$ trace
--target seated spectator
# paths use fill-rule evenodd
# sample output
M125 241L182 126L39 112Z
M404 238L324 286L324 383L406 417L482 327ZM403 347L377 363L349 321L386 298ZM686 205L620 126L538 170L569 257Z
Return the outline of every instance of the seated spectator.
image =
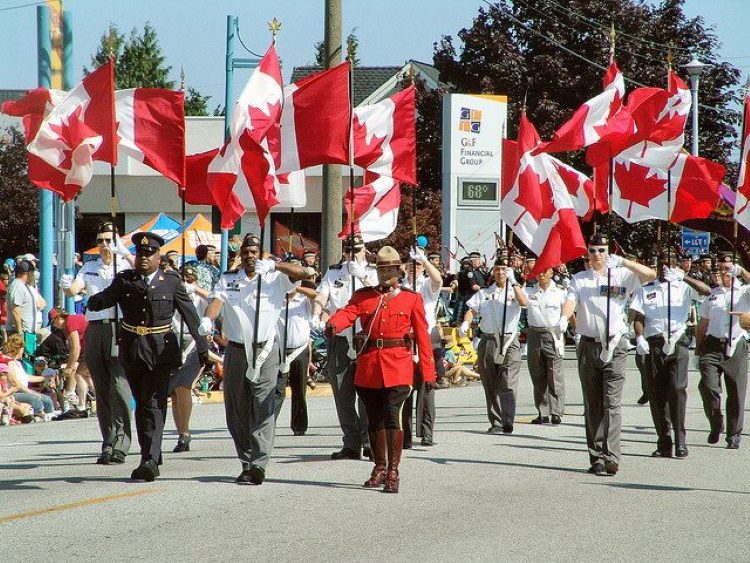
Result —
M47 358L38 355L34 360L34 376L43 378L42 381L35 379L31 381L33 389L50 397L55 405L55 410L61 410L62 400L62 393L58 370L48 366Z
M26 374L20 359L24 352L24 338L17 334L10 336L3 346L3 351L7 360L7 379L9 386L8 392L12 391L13 398L16 402L28 404L34 411L35 419L39 421L49 421L54 410L54 405L50 397L29 389L30 382L38 383L43 381L43 377Z
M445 368L445 377L441 387L458 386L466 386L468 381L476 381L480 379L479 374L469 368L466 364L471 365L473 353L467 346L466 343L456 343L455 338L451 335L445 336L445 354L444 358Z

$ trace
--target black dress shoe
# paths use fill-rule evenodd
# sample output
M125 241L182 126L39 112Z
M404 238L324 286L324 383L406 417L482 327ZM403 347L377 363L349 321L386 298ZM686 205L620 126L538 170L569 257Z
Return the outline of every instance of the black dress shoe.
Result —
M558 415L553 415L555 414L551 415L551 424L556 425L562 424L561 423L561 417Z
M373 461L373 455L370 447L363 447L362 452L362 456L363 458L367 458L368 460Z
M158 465L153 460L149 460L142 463L131 474L131 479L136 480L140 480L148 482L153 482L158 475L159 477L159 472Z
M260 485L263 483L265 476L265 470L258 466L251 466L249 473L251 484L256 485Z
M672 453L671 446L669 449L663 448L658 448L653 452L651 453L652 457L657 457L670 458L672 457Z
M110 455L110 464L122 464L125 462L126 454L119 450L114 450Z
M550 422L550 418L546 416L545 417L539 416L537 416L537 417L531 420L531 424L539 425L543 424L547 424Z
M248 485L252 484L250 476L250 471L249 469L247 470L243 470L240 474L236 479L235 481L237 484L244 485Z
M435 445L435 443L432 438L431 436L423 436L421 440L421 445L424 446L431 446Z
M591 465L591 466L587 471L588 473L593 474L599 476L603 475L605 470L604 465L601 461L598 461Z
M735 437L734 437L727 439L727 449L739 449L740 447L740 442L739 438Z
M111 462L111 454L107 452L100 454L96 461L96 464L105 465L109 465Z
M688 451L687 447L683 446L679 446L675 448L675 457L680 458L684 458L688 456Z
M718 443L721 434L721 430L711 430L706 441L710 444L714 444Z
M493 434L498 435L502 433L502 427L493 425L487 430L487 434Z
M359 451L348 448L344 448L339 451L331 453L331 460L339 460L346 459L357 460L361 459L361 455Z
M173 450L174 453L179 453L191 451L190 450L191 435L180 435L177 444Z
M502 424L502 433L505 434L511 434L513 431L513 424L508 422Z
M293 435L296 436L303 436L307 433L305 431L299 430L295 430L294 432L293 430Z
M644 394L637 400L637 404L642 405L644 405L648 403L649 401L648 395Z
M604 467L606 474L612 476L616 474L619 470L619 466L617 463L608 461L604 463Z

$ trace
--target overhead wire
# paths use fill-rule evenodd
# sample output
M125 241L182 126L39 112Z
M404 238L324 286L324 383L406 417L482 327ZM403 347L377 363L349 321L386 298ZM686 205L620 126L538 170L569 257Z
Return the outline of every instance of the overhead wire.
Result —
M14 6L0 7L0 11L7 11L24 8L29 7L38 6L47 4L47 0L41 0L43 1L38 1Z

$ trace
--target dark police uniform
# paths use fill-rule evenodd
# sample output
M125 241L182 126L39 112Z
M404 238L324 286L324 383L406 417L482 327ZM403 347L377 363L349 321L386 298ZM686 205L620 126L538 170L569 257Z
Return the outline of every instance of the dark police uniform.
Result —
M195 342L199 356L205 356L208 348L207 340L198 333L199 320L195 309L178 274L159 269L145 277L134 269L118 273L111 285L89 299L88 306L90 310L97 311L119 305L123 313L119 337L120 354L119 358L131 387L136 404L135 419L141 452L141 466L150 461L156 463L160 462L162 436L165 420L170 372L181 364L181 354L177 337L172 330L172 319L175 309L179 312ZM157 235L146 232L133 235L132 240L137 249L158 250L165 242ZM158 476L158 470L152 465L152 473Z

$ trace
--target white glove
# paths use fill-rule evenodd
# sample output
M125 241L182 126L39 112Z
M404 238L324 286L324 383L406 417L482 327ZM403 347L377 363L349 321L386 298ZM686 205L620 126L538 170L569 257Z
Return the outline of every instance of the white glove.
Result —
M614 254L610 254L606 259L605 263L607 268L616 268L622 266L624 262L624 258L620 256Z
M732 277L737 277L741 274L742 270L741 266L737 264L732 264L728 270L728 274Z
M73 276L69 274L61 274L59 282L59 286L64 290L70 289L74 280Z
M469 326L469 322L465 321L460 325L459 330L459 334L462 338L468 334Z
M325 324L319 316L314 316L310 319L309 323L311 330L317 332L323 332L325 329Z
M411 259L424 265L427 261L427 258L425 254L423 249L419 247L412 247L410 250L409 255Z
M184 286L185 284L186 293L189 295L193 295L197 288L197 284L185 283Z
M128 249L125 245L121 237L117 237L112 247L112 251L119 257L124 258L130 255L130 251Z
M276 261L271 259L257 259L255 265L255 272L259 275L263 275L267 273L272 272L276 270Z
M366 267L364 263L356 262L358 261L354 260L347 263L347 267L349 274L361 280L366 276Z
M650 347L646 339L643 335L639 335L636 339L636 353L643 356L647 355L650 351Z
M568 325L568 319L564 317L561 317L558 323L557 327L562 335L567 331Z
M199 325L198 332L201 336L206 336L212 334L213 328L213 321L208 317L204 316L201 320Z
M578 345L581 339L581 334L577 333L575 333L574 336L574 341L576 346Z
M664 267L664 277L666 281L671 282L676 282L683 281L685 276L685 272L678 268L674 268Z
M505 269L505 273L508 284L509 282L512 285L516 284L516 281L513 269L509 267Z

